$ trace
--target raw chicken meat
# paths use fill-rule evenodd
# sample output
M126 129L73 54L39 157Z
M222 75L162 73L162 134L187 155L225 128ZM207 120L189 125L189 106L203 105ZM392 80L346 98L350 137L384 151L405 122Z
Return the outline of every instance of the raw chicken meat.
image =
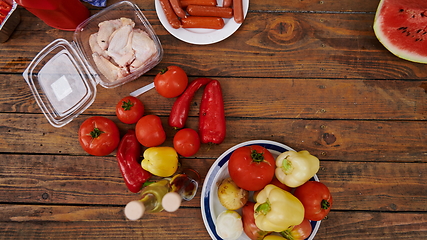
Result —
M98 24L99 28L97 39L97 41L99 45L102 50L106 50L109 44L109 39L113 32L122 25L122 23L121 19L115 19L117 20L112 20L104 21Z
M101 56L97 53L93 53L92 56L97 67L100 72L111 82L112 82L129 74L127 70L123 68L118 67L111 62L107 59Z
M95 34L90 35L89 40L89 44L91 49L93 53L96 53L103 57L108 59L110 58L106 53L99 45L97 41L98 33L93 33Z
M154 42L145 31L138 29L134 29L135 24L130 18L122 18L118 19L105 21L98 24L100 30L96 33L93 33L89 38L89 44L92 51L92 57L98 69L105 77L108 81L113 82L130 74L135 72L146 64L155 54L158 50Z
M134 57L134 50L132 49L132 45L133 27L130 25L124 25L115 31L110 38L110 42L106 51L107 55L111 57L120 67L124 67L128 65L133 61Z
M132 43L132 47L135 52L135 58L131 65L130 66L130 72L133 72L140 67L149 59L156 53L156 47L154 43L147 33L139 29L135 29L133 35Z

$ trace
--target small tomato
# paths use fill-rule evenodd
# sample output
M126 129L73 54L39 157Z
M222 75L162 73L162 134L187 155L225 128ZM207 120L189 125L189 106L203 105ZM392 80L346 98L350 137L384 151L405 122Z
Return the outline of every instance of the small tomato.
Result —
M120 134L118 129L116 125L113 121L109 119L104 117L97 116L95 117L91 117L84 121L81 125L78 133L79 137L79 141L83 149L88 153L92 155L99 156L104 156L109 154L114 151L117 147L120 141Z
M302 240L307 239L310 235L312 231L312 226L309 220L307 219L305 219L298 225L293 226L286 230L279 233L286 239L289 240Z
M166 134L163 128L161 120L158 116L154 115L147 115L139 119L135 127L136 135L138 140L143 146L148 147L152 147L160 145L166 140Z
M314 221L319 221L325 218L329 212L331 208L333 203L333 199L331 194L327 186L320 182L314 181L309 181L296 188L294 194L301 202L304 206L305 210L305 218Z
M266 186L273 179L275 170L275 160L272 154L265 148L259 145L253 145L241 147L235 150L230 157L228 164L228 168L230 176L237 185L242 188L249 191L255 191L260 190Z
M132 96L127 96L122 99L117 103L116 108L116 114L119 120L124 123L129 124L133 124L135 123L143 116L144 112L144 106L142 102L137 98Z
M170 66L160 71L156 76L154 80L154 86L158 93L164 97L169 98L173 98L178 96L182 94L186 88L188 84L188 77L184 70L177 66Z
M186 128L179 130L175 135L173 139L173 145L176 151L181 155L185 157L189 157L192 156L197 153L201 145L199 136L197 132L193 129L189 128Z

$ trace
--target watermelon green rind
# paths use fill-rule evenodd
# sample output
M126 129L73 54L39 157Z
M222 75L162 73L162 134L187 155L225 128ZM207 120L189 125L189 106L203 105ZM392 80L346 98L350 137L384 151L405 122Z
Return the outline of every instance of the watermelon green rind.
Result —
M381 0L377 10L373 26L375 34L378 39L390 52L399 57L406 60L422 63L427 63L427 0Z

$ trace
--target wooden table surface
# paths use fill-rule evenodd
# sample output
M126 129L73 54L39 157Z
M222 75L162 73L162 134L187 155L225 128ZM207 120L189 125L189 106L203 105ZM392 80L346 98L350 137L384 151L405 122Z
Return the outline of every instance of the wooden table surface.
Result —
M197 169L204 179L210 167L219 155L234 145L248 140L261 139L277 141L298 150L307 150L321 159L321 167L317 175L330 189L334 198L334 206L327 219L323 220L315 239L426 239L427 233L427 66L403 60L393 55L382 46L375 36L372 27L378 0L287 0L251 0L245 23L229 38L211 45L193 45L180 41L168 33L158 20L153 1L134 0L154 27L164 48L164 57L156 67L135 81L113 89L105 89L98 85L96 100L84 113L62 128L52 127L43 115L22 76L22 72L41 49L58 37L71 41L73 33L52 28L21 7L21 23L8 41L0 45L0 158L0 239L211 239L201 219L200 188L194 200L185 203L177 212L148 214L140 221L129 221L124 217L123 208L128 201L139 199L139 195L128 191L118 169L115 153L104 157L89 156L79 145L77 132L81 123L90 116L106 116L118 124L122 135L135 125L121 124L115 115L115 104L132 91L150 82L159 70L170 65L178 65L188 73L190 81L200 76L220 80L223 90L227 129L227 137L222 144L210 147L204 144L194 157L181 159L182 164ZM138 97L145 105L147 114L156 114L162 118L168 137L164 145L171 146L174 130L167 126L167 119L174 100L161 97L155 90ZM198 103L201 97L199 92L193 102L187 126L197 129L198 119ZM101 10L90 6L92 14ZM118 1L108 0L108 6Z

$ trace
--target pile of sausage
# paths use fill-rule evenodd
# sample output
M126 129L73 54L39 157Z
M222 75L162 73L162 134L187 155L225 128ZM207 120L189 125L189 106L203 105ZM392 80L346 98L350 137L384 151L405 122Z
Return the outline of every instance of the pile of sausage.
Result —
M242 23L244 19L243 7L242 0L223 0L222 6L217 6L217 0L159 0L166 17L171 26L176 29L181 28L196 28L219 29L223 28L225 24L223 18L234 18L235 23Z

